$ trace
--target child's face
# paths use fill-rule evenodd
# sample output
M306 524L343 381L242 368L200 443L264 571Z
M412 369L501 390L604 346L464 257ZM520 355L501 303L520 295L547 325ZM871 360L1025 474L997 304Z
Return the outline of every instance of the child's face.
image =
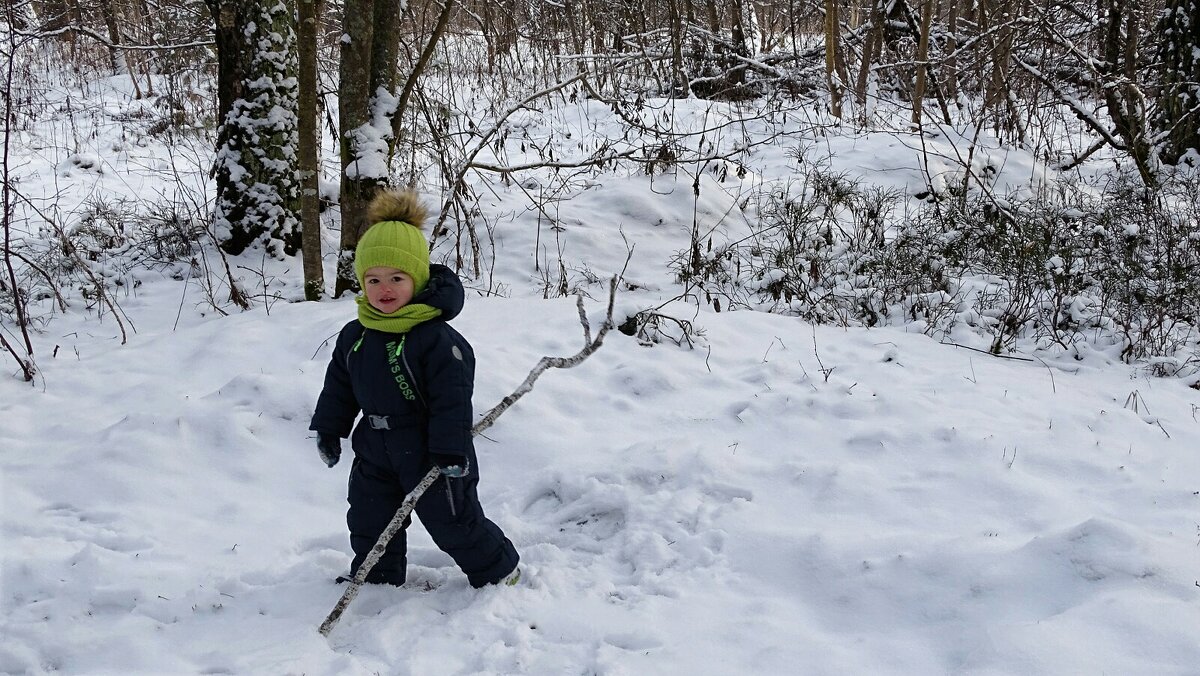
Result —
M412 299L414 288L414 282L410 275L398 269L382 266L377 266L368 269L364 274L365 294L371 306L385 314L389 314L407 305Z

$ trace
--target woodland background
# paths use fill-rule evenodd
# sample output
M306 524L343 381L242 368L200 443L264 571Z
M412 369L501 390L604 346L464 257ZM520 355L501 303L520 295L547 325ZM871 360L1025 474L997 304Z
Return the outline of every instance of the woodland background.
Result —
M621 2L539 1L345 3L4 0L0 17L4 236L0 276L0 490L0 674L784 674L1075 673L1194 674L1200 660L1197 502L1200 498L1200 146L1197 142L1200 2ZM321 463L307 427L338 328L354 316L353 281L344 275L368 198L385 186L409 186L431 207L431 257L458 270L469 296L455 323L477 353L476 412L507 400L549 356L592 355L569 370L554 369L477 440L481 501L522 553L521 584L475 591L421 528L409 529L409 584L366 588L328 639L316 630L343 590L332 582L350 563L344 520L347 462Z

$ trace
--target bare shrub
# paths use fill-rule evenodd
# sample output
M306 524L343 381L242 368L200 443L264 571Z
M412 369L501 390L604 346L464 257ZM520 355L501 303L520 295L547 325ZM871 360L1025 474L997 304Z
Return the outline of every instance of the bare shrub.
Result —
M672 261L679 281L697 286L710 304L762 309L800 316L815 322L865 326L915 322L930 335L948 336L955 327L967 326L987 337L995 355L1028 348L1076 355L1084 342L1163 376L1190 376L1200 370L1200 188L1183 173L1153 192L1131 177L1091 187L1062 181L1033 192L1000 197L981 191L926 203L909 213L895 215L900 195L863 187L843 175L813 168L792 182L766 191L759 200L760 229L736 241L696 243Z

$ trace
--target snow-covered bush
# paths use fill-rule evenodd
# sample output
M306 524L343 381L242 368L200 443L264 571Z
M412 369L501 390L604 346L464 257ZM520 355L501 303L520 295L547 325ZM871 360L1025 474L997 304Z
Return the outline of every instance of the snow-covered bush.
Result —
M29 304L28 320L39 323L52 311L64 312L78 299L89 309L99 309L106 295L110 298L119 289L139 286L137 271L154 270L183 280L189 267L195 267L211 237L206 231L203 218L187 205L164 203L139 203L123 199L109 200L97 195L71 214L18 212L20 230L26 233L13 241L13 271L16 281L16 291L8 284L0 284L0 314L16 323L16 300L18 296Z

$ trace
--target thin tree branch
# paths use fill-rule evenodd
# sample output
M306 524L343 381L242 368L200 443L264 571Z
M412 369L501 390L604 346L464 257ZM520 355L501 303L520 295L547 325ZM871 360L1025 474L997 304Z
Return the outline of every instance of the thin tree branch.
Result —
M9 58L4 74L4 87L3 91L4 107L2 166L3 187L0 201L1 217L3 228L3 258L11 289L17 321L24 343L26 356L22 357L10 343L0 335L3 345L20 364L25 382L31 382L36 371L33 361L33 348L28 329L28 318L24 301L18 287L11 254L11 235L12 191L10 177L10 153L12 114L12 87L14 75L14 59ZM15 25L13 3L9 2L5 6L5 19L9 26ZM11 52L15 54L17 46L15 37L10 31L8 40Z
M445 32L452 14L458 3L457 0L445 0L442 10L425 46L412 68L400 94L396 109L392 119L392 137L397 140L401 137L402 121L403 115L419 78L426 68L434 52L438 42Z
M97 296L103 304L108 307L118 325L122 337L121 344L125 345L128 339L125 323L120 317L125 313L120 308L119 304L112 299L103 281L97 277L91 268L70 242L66 232L56 220L42 211L27 197L18 192L14 191L25 204L50 225L63 242L63 249L78 265L94 286Z
M1056 165L1055 168L1060 171L1068 171L1080 165L1096 152L1110 143L1107 139L1101 139L1092 144L1088 149L1071 158L1069 161Z
M46 281L58 304L61 311L65 313L67 308L67 303L65 299L61 294L53 279L48 272L34 261L17 250L5 247L4 252L6 257L10 255L15 257L20 260L27 266L41 275Z
M36 371L32 361L29 359L20 355L2 334L0 334L0 343L13 357L21 367L23 379L27 382L32 382Z
M215 45L215 41L199 41L188 43L156 45L137 45L119 44L87 27L79 25L72 25L50 31L36 32L12 31L16 35L36 39L47 39L70 33L76 33L93 39L106 47L112 49L132 51L146 51L171 50L195 47L211 47Z
M601 165L620 159L628 159L637 153L639 149L635 148L620 152L614 152L610 154L595 156L578 160L566 161L533 162L516 165L506 165L483 162L471 162L468 168L503 173L532 169L553 168L577 168Z
M1019 58L1013 56L1013 62L1039 81L1057 96L1059 100L1070 108L1089 127L1115 148L1125 150L1127 146L1118 139L1087 111L1082 108L1079 101L1065 93L1038 69Z
M435 235L440 232L458 195L467 172L471 169L475 158L489 143L490 139L498 132L510 116L527 107L534 101L542 97L563 89L586 78L587 73L581 73L531 94L502 113L495 121L492 126L481 134L478 141L459 165L449 185L449 196L443 204L439 217L431 230ZM613 65L614 70L632 61L628 58Z
M543 357L520 385L483 416L481 420L472 428L472 435L477 436L494 424L495 420L522 397L533 389L534 384L541 374L550 368L571 368L581 363L601 346L605 337L614 325L612 315L618 277L614 276L610 282L610 291L605 322L593 340L585 345L579 352L570 357ZM585 335L588 330L585 323Z

